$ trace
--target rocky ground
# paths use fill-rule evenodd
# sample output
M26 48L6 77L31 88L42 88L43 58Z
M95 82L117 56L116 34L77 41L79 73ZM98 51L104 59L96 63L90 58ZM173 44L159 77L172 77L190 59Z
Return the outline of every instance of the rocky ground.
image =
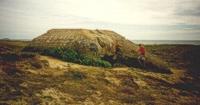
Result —
M0 105L69 105L140 105L198 105L200 101L200 87L198 82L199 78L198 65L197 67L198 60L191 58L195 53L190 57L181 56L190 51L196 52L200 47L198 46L147 46L148 51L168 62L171 66L172 74L157 73L144 69L126 67L104 68L81 65L62 61L51 57L38 55L39 54L25 53L20 52L21 50L28 42L0 42L0 49L1 53L0 60ZM195 58L199 58L198 53ZM175 53L179 51L183 53Z

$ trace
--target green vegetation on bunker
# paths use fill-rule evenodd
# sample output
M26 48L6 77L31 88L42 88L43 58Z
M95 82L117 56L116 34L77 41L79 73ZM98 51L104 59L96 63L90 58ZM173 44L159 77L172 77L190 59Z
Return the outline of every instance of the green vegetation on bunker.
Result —
M77 63L85 65L95 66L100 67L112 67L112 65L107 61L101 59L101 58L94 56L89 56L82 54L81 54L76 51L72 49L62 48L43 48L37 49L39 48L32 48L28 47L23 49L25 50L23 51L29 51L34 49L34 52L38 52L42 54L42 55L46 55L55 57L60 59L64 61L68 61L70 62Z

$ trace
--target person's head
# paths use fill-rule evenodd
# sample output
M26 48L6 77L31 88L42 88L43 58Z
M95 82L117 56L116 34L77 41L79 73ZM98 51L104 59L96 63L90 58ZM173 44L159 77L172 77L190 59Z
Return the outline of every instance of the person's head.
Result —
M137 45L140 47L144 47L144 45L142 44Z

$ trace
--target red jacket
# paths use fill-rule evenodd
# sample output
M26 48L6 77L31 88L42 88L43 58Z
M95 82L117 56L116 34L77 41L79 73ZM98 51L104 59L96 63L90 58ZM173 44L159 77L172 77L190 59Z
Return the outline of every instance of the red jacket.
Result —
M143 47L139 47L138 51L140 55L145 55L145 48Z

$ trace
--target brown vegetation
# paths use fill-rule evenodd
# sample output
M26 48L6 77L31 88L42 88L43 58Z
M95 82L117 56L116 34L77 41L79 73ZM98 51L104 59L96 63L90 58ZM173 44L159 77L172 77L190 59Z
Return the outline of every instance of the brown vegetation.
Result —
M50 104L70 104L93 105L105 104L106 105L176 105L197 105L200 100L199 95L200 91L196 88L192 87L198 86L198 82L193 81L195 78L188 74L186 68L180 70L179 66L173 66L172 70L173 74L167 74L151 72L151 70L147 71L146 69L123 67L105 68L88 66L80 65L68 62L61 61L61 60L46 56L42 56L37 54L27 53L17 52L8 45L4 44L3 46L5 50L1 51L0 58L0 104L7 105L35 105L39 104L43 105ZM161 57L163 56L158 54L156 55ZM11 56L12 60L10 60L10 53L12 57ZM159 52L159 49L155 50ZM14 45L14 42L11 43ZM172 62L168 62L171 64ZM159 46L155 47L158 48Z

